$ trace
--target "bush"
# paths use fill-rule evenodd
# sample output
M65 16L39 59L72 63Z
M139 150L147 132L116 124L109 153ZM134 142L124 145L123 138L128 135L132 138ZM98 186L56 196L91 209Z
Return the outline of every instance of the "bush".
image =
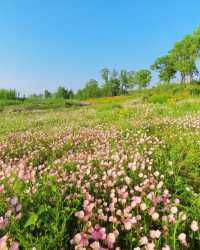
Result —
M191 89L190 90L190 94L194 96L199 96L200 94L200 88L193 88Z
M157 96L152 96L148 98L148 100L149 102L163 104L167 102L169 98L167 95L155 95Z

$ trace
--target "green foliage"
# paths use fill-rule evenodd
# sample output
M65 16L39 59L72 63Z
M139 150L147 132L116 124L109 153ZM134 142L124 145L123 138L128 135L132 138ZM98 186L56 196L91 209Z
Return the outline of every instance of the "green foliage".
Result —
M160 240L154 240L159 250L167 243L173 249L183 249L176 237L181 233L186 233L188 242L188 249L194 250L199 248L199 232L192 232L190 227L192 220L200 221L200 202L199 198L200 182L199 174L200 156L200 142L199 122L200 102L198 96L199 84L162 84L153 88L134 91L131 96L115 97L96 99L97 103L91 106L73 110L48 110L48 112L30 112L24 111L17 113L3 112L0 117L0 157L6 172L19 166L14 161L26 162L20 170L26 169L25 175L35 171L33 182L16 177L14 172L12 177L5 176L2 180L5 187L5 192L0 192L0 211L3 217L10 206L9 199L14 196L18 197L18 201L22 206L22 216L20 220L16 219L15 214L10 218L10 222L4 230L0 230L1 236L8 234L14 240L18 241L21 249L70 249L74 249L70 242L74 235L84 229L84 222L77 219L74 213L83 209L84 196L76 186L79 179L85 180L89 191L94 199L99 196L102 201L110 202L110 186L107 193L103 194L104 189L96 188L94 184L98 184L104 179L95 177L107 174L109 161L111 169L115 166L122 168L124 174L128 173L132 183L126 185L130 188L135 187L138 180L145 180L138 175L144 170L146 175L148 166L152 167L152 180L155 173L159 174L163 189L159 190L156 186L160 182L156 182L154 187L149 191L161 196L164 190L169 190L171 199L173 203L167 204L165 208L169 209L176 204L178 210L176 223L163 224L162 218L164 208L160 213L160 219L152 223L148 213L150 206L146 194L142 196L142 202L147 203L147 210L141 212L139 205L130 212L135 216L138 210L142 219L136 223L142 223L142 229L135 224L133 230L128 231L107 221L102 223L93 216L94 225L98 223L111 233L115 228L120 232L117 244L123 249L131 250L138 245L138 240L144 235L149 236L149 230L158 229L162 231ZM46 98L42 103L50 106L57 103L63 104L67 101L63 99ZM127 168L128 162L134 162L133 156L136 152L137 170L131 171ZM181 223L178 217L182 210L188 215L186 221ZM124 185L124 178L120 177L114 184L114 189L118 184L121 189ZM24 100L24 105L36 104L39 100L33 99ZM167 237L163 232L162 225L169 228ZM150 155L153 161L144 161L146 155ZM162 204L156 204L156 211L160 211ZM96 202L93 212L95 213L100 203ZM8 168L10 161L14 162L12 168ZM180 203L175 204L176 198L180 198ZM83 160L88 158L88 165ZM141 100L144 95L147 101ZM123 208L123 204L120 204L119 209ZM81 168L81 174L76 173ZM141 192L133 191L139 195ZM147 191L145 186L143 192ZM150 140L146 144L145 140ZM71 184L73 179L75 184Z
M6 99L0 99L0 108L3 108L8 106L17 105L23 104L23 100L18 99L14 100Z
M115 73L113 74L108 82L105 82L105 83L102 88L102 95L105 96L115 96L119 95L120 91L120 81L115 74L117 73L113 72Z
M167 102L168 100L168 96L166 95L155 95L148 98L148 100L149 102L163 104Z
M16 90L9 89L11 90L4 89L0 89L0 99L13 100L15 100L19 97L16 91Z
M109 80L109 78L110 70L106 68L103 68L100 73L102 78L106 84Z
M51 92L47 91L49 90L44 90L44 98L50 98L52 96Z
M76 228L72 229L71 226L76 225L76 221L72 215L80 205L80 200L76 199L70 200L65 200L53 178L47 177L43 177L39 182L39 186L37 192L28 197L23 190L18 196L22 200L26 201L24 208L26 214L20 222L13 220L10 226L10 233L14 236L16 240L20 241L21 249L32 249L34 246L38 249L54 249L61 248L70 249L70 245L69 241L70 233L77 230ZM69 190L67 190L65 194L66 195Z
M129 90L131 90L133 88L135 83L134 82L134 73L136 72L132 71L121 70L120 73L119 77L120 83L120 94L127 94Z
M200 88L193 88L191 89L190 90L190 94L196 96L194 95L200 96Z
M77 95L76 93L76 98L80 99L84 99L100 97L101 95L101 90L99 86L98 87L98 82L96 80L92 79L88 81L83 89L78 90Z
M71 90L69 90L62 86L58 87L58 88L54 95L57 99L71 99L73 96L73 91Z
M145 69L141 69L141 70L136 71L134 75L134 79L135 85L137 85L140 89L143 88L147 87L151 80L151 73L150 71Z
M173 49L169 52L172 59L174 63L174 69L179 72L180 72L181 76L181 82L186 82L186 77L189 76L192 80L193 76L193 75L197 74L197 68L195 62L195 61L197 57L197 49L195 41L194 43L194 39L193 35L187 35L180 41L176 43Z
M159 72L159 77L161 81L166 81L168 82L175 77L176 73L179 73L181 77L181 82L183 83L188 82L192 82L197 75L198 77L198 69L196 63L196 62L200 55L199 53L200 49L200 28L196 29L192 34L184 36L183 39L175 43L175 44L166 56L160 57L155 61L151 68Z
M107 96L113 97L111 96L125 95L129 93L129 91L135 87L142 88L147 87L149 83L151 80L151 73L149 70L145 70L145 69L135 72L134 71L120 70L118 73L114 68L112 71L106 68L105 68L101 70L101 76L103 81L103 85L99 85L97 81L93 79L92 79L86 83L85 87L77 91L76 96L76 98L81 99L86 99L100 97L109 97Z
M169 55L161 57L157 58L153 65L151 65L151 69L159 72L159 77L161 81L165 82L169 82L175 77L176 71L174 68L174 63L173 61Z
M77 91L76 96L76 98L81 99L86 99L99 97L112 96L123 95L128 94L128 91L132 89L134 86L134 72L132 71L122 70L118 73L114 68L111 72L109 69L105 68L100 71L103 82L102 86L101 84L100 86L97 81L93 79L89 80L83 88Z

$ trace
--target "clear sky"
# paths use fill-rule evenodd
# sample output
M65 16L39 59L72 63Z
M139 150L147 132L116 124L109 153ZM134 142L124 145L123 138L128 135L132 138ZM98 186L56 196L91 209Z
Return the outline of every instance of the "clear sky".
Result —
M183 35L192 32L200 23L200 0L194 0L82 0L0 0L0 87L16 88L23 93L41 92L46 88L52 91L60 84L75 90L83 85L90 78L98 78L100 69L104 67L120 69L124 68L130 70L149 67L155 58L166 53L176 40L181 39Z

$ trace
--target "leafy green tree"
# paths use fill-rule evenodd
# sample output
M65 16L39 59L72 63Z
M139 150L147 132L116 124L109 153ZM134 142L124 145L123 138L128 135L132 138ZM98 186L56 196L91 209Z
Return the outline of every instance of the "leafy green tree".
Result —
M101 73L101 77L104 81L104 83L107 83L109 81L110 73L109 69L105 68L103 68L100 73Z
M51 92L49 92L49 91L45 89L44 92L44 98L46 99L51 97Z
M120 94L120 81L118 77L118 72L114 69L110 72L109 70L105 72L109 72L109 76L108 74L104 80L105 81L102 87L102 92L103 96L115 96Z
M111 88L111 96L116 96L120 94L120 80L117 78L113 78L113 80L112 78L110 82Z
M186 80L188 77L190 82L198 71L196 66L197 50L197 45L195 41L195 39L193 35L186 35L181 41L177 42L173 48L169 53L171 58L172 58L174 65L174 69L179 72L180 72L181 77L181 81L182 83L186 82Z
M0 99L3 99L14 100L18 98L18 92L17 94L16 90L12 89L0 89Z
M101 91L98 85L98 82L96 80L93 79L89 80L86 84L85 89L84 87L86 98L99 97L100 97L101 93Z
M84 99L100 97L101 95L101 90L99 86L97 81L93 79L92 79L88 81L83 89L81 89L77 92L76 97L79 99Z
M116 96L120 94L120 81L118 77L118 73L114 68L111 73L110 81L111 87L111 96Z
M169 83L175 76L176 75L176 71L174 67L174 64L172 58L168 55L166 56L164 56L157 58L153 65L151 65L151 69L159 72L159 75L160 81L167 82Z
M55 95L56 98L61 99L69 99L71 94L69 93L72 91L70 91L64 87L63 86L59 86L57 90L54 95Z
M200 56L200 25L192 34L184 36L183 39L175 43L173 47L166 56L160 57L159 57L151 67L154 70L158 71L160 80L169 82L170 80L174 78L177 72L180 74L182 83L186 82L191 82L194 78L196 76L199 74L198 69L196 63L197 60Z
M195 52L197 60L200 56L200 26L193 32L192 36L193 34L193 43L195 44L196 54Z
M72 89L71 88L68 92L69 99L72 99L74 97L74 93Z
M121 70L119 74L120 88L120 94L127 94L130 87L130 73L126 70Z
M80 89L76 92L75 97L77 99L82 100L86 99L84 94L84 90L82 89Z
M146 87L147 87L150 82L152 77L151 76L151 72L149 70L145 69L141 69L141 70L136 71L134 75L134 82L140 89Z
M102 96L112 96L112 86L111 82L107 82L103 84L102 86L101 93L102 91Z
M129 83L128 85L130 86L127 88L131 90L132 89L136 86L135 77L135 73L137 72L133 71L129 71L128 73Z

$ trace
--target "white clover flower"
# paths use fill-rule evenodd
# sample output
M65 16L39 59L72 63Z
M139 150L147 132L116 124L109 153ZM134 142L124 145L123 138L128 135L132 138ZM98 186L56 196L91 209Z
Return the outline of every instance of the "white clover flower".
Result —
M198 223L197 221L193 220L191 224L191 227L192 231L196 232L197 231L199 230Z
M141 245L146 245L148 242L148 238L145 236L144 236L140 238L139 243Z
M174 207L171 207L171 212L172 214L176 214L178 211L177 207L176 206L172 206Z
M159 214L156 212L155 212L151 215L153 220L155 221L159 219Z

